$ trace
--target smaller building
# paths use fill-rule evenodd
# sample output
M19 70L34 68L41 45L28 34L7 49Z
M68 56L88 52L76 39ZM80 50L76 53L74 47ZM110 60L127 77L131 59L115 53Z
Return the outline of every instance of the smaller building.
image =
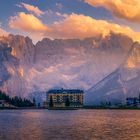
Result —
M47 94L47 103L48 107L72 107L74 108L83 107L83 100L84 92L83 90L75 89L52 89L48 91Z
M139 98L135 97L128 97L127 99L126 97L126 102L127 106L137 106L139 103Z
M2 108L6 107L10 107L10 104L4 100L0 100L0 107Z

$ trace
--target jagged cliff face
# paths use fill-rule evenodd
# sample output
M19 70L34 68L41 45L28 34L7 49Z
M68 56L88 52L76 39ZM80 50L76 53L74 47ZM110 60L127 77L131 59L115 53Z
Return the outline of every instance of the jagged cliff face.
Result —
M8 80L10 78L10 74L8 72L8 68L5 66L9 65L7 63L11 64L8 62L10 57L12 60L12 58L11 54L10 56L11 48L6 48L5 45L6 44L0 43L0 86L2 86L6 80Z
M101 102L105 102L110 101L113 103L125 103L126 101L126 97L138 97L138 96L140 92L140 44L136 43L135 42L132 46L132 48L129 53L127 59L119 66L117 70L110 74L95 85L86 92L85 104L89 105L100 104Z
M22 80L20 70L19 72L20 66L20 64L18 59L11 54L12 52L12 48L10 47L6 44L2 42L0 42L0 83L1 89L9 93L13 93L13 95L16 95L17 91L19 91L20 90L22 94L22 89L20 84L19 83L23 84L22 83Z
M15 59L19 64L15 65L12 60L9 56L8 64L10 62L15 69L12 71L7 73L8 75L7 79L3 81L1 88L5 90L9 93L13 95L18 95L27 96L34 92L39 91L45 91L49 89L54 87L73 88L81 88L86 90L90 88L119 67L128 57L129 52L132 47L133 41L129 38L125 36L118 34L114 34L112 33L104 38L100 37L96 38L88 38L83 40L75 39L69 39L65 40L59 39L51 40L46 38L34 45L31 40L27 37L10 35L7 37L0 38L0 41L7 44L6 48L10 47L12 49L9 53L10 56ZM129 66L130 68L130 63L128 61L125 65L127 70ZM10 65L5 68L7 70L11 68ZM4 73L1 69L0 72Z

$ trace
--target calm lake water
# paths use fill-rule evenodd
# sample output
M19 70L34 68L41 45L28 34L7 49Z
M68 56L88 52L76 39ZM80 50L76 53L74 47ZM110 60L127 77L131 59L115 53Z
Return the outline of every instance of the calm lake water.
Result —
M66 110L62 111L54 110L0 110L0 140L140 140L140 111L136 110Z

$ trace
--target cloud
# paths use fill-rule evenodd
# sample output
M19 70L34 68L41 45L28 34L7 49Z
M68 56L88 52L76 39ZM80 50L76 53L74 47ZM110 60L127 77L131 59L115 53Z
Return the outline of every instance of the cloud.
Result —
M89 37L98 36L105 36L109 34L111 32L120 33L128 36L132 38L136 41L140 41L140 32L136 32L131 29L130 27L113 23L103 20L98 20L88 16L75 14L73 13L74 14L64 16L63 19L60 20L49 25L44 24L41 20L31 14L19 13L18 15L10 18L10 20L9 24L11 28L18 29L28 33L30 33L30 37L34 36L35 39L35 37L39 39L42 37L59 38L64 38L62 39L69 38L79 38L81 39Z
M25 3L21 3L21 7L22 6L27 10L30 12L34 13L35 15L40 16L46 13L42 11L39 9L39 8L32 5L27 4Z
M57 22L50 26L51 30L51 31L48 35L54 38L83 38L95 36L99 36L101 35L105 36L109 34L110 32L121 33L127 35L135 40L140 41L140 33L138 32L133 31L130 27L116 24L114 23L108 22L104 20L97 20L93 18L88 16L75 14L71 14L62 20L58 22Z
M67 17L69 15L67 14L53 11L50 9L49 9L45 11L45 15L49 17L50 19L50 17L55 18L60 18Z
M68 14L63 13L65 14L59 12L55 12L55 14L59 17L66 17L64 18L68 17Z
M8 34L8 32L1 28L0 29L0 36L7 36Z
M111 13L115 15L117 17L125 19L129 21L140 23L140 1L138 0L83 0L87 3L95 7L103 7L110 11L111 11Z
M17 13L19 14L13 17L10 17L9 24L10 27L14 29L20 29L20 30L32 33L33 32L44 32L48 31L48 27L44 24L43 24L41 20L38 19L38 18L31 14L27 14L22 12L21 13Z
M56 3L56 7L61 10L63 7L64 6L60 3Z

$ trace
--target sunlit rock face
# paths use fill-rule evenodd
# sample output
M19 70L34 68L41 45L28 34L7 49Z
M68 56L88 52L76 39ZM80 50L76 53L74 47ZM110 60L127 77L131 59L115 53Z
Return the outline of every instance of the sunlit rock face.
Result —
M129 49L130 49L132 42L132 40L126 37L120 35L110 34L112 35L105 37L107 38L90 38L82 40L75 39L63 40L54 40L44 39L40 42L37 43L36 48L36 53L37 51L36 57L37 65L38 63L37 69L42 69L40 70L44 72L38 76L45 78L42 78L47 82L44 82L44 87L45 86L49 88L53 87L52 86L56 87L60 87L62 86L66 88L82 88L87 89L89 88L98 81L100 80L118 67L122 62L125 58ZM125 47L122 45L122 41L124 43ZM40 67L42 66L46 66L44 68ZM46 81L48 79L49 82ZM45 83L49 83L46 85ZM46 77L43 76L46 75Z
M11 49L10 48L6 48L5 46L6 45L0 42L0 86L2 86L6 80L8 80L10 77L10 75L5 65L6 62L7 64L8 60L10 53Z
M0 41L0 83L1 89L9 93L12 93L16 95L17 91L19 91L19 87L22 92L21 85L20 87L18 83L22 83L21 80L22 82L20 75L18 71L19 67L19 60L13 56L11 55L12 49L11 47L8 47L8 45Z
M28 94L27 88L26 85L27 83L25 77L26 74L30 68L31 67L32 67L34 60L34 46L31 40L27 36L26 38L22 36L16 35L18 36L10 35L7 37L2 37L0 38L0 42L3 44L5 44L5 49L10 49L9 55L7 61L8 62L3 62L6 66L6 70L7 70L9 75L10 75L9 79L5 82L1 88L1 89L10 94L15 96L16 95L23 96ZM14 60L15 62L14 58L19 63L15 65ZM1 53L3 52L2 50Z
M85 97L85 104L90 105L99 104L111 101L113 103L125 103L126 101L126 97L138 97L138 96L140 92L140 44L136 43L134 43L131 48L127 58L118 68L117 70L110 74L87 91Z
M6 89L10 95L15 95L28 96L32 93L36 93L36 91L45 91L51 88L79 88L87 90L97 83L105 77L117 69L125 61L129 54L132 47L133 41L129 38L120 34L115 34L111 33L111 34L105 37L91 38L87 38L82 40L76 39L65 39L67 40L59 39L51 40L46 38L34 45L31 40L27 37L10 35L7 37L1 39L1 41L7 43L9 48L11 48L10 55L17 60L19 63L15 70L11 70L11 65L5 69L10 72L10 76L1 88ZM130 66L126 64L126 69Z

